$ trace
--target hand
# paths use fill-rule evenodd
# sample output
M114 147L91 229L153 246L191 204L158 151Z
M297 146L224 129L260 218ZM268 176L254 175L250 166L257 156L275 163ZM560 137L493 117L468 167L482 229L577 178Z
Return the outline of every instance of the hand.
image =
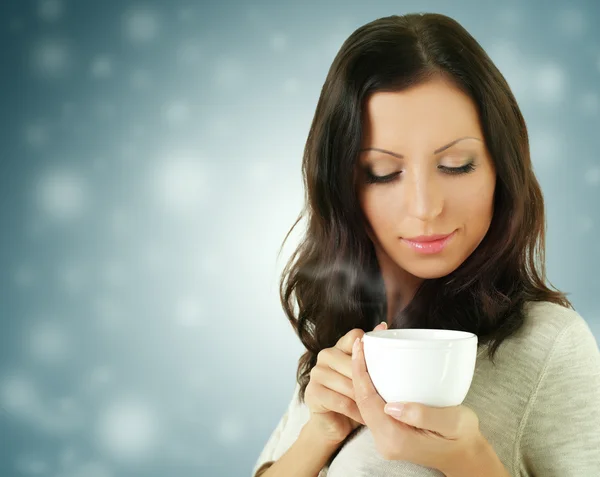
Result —
M311 413L310 421L313 427L330 443L340 443L355 429L360 425L365 424L354 400L354 390L352 380L351 351L354 340L362 337L365 332L361 329L353 329L339 339L334 347L321 350L317 357L317 363L310 372L310 380L305 391L305 402ZM375 330L384 329L387 325L383 323L374 328Z
M364 355L362 340L356 339L353 347L352 364L352 379L356 404L362 417L372 433L378 453L387 460L402 460L439 470L445 473L453 472L457 469L467 468L469 462L474 462L480 453L484 452L487 442L480 432L478 416L469 408L461 405L448 407L432 407L417 403L405 403L401 412L402 403L386 403L376 390L367 371Z

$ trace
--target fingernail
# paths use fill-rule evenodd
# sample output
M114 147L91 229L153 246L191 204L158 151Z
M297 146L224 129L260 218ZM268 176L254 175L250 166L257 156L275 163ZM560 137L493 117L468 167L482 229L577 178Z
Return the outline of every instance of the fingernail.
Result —
M383 321L380 323L384 325L387 330L388 326L386 321Z

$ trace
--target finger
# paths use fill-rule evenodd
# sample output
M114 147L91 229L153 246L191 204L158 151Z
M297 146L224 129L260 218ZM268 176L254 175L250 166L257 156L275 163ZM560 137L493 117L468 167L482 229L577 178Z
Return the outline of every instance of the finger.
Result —
M437 433L449 439L457 438L467 432L472 428L478 427L478 422L476 414L470 409L462 405L446 407L433 407L418 403L411 402L405 403L388 403L385 407L385 412L398 420L415 427L432 431Z
M349 378L328 367L320 366L315 366L311 371L311 380L315 380L317 383L338 393L346 396L354 400L354 390L351 378Z
M318 383L313 390L313 394L315 398L319 403L321 407L327 410L342 414L364 425L365 422L356 404L353 400L326 387Z
M361 338L364 334L364 330L357 328L350 331L340 338L334 347L342 351L348 355L352 355L352 346L356 338Z
M367 371L361 339L354 342L352 361L352 368L354 392L356 404L363 418L369 427L383 429L390 424L389 416L384 413L385 400L378 394Z
M375 327L373 330L374 331L384 330L388 328L387 324L388 323L384 321L376 326Z
M317 358L317 364L331 369L341 374L351 380L352 378L351 357L350 355L335 347L325 349L318 353Z

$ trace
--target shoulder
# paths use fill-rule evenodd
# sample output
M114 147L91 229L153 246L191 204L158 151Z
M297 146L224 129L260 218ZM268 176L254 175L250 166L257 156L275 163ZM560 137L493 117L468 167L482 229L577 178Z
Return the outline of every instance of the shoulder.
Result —
M528 302L524 305L523 310L524 317L526 322L525 327L535 328L538 331L543 331L549 334L558 334L566 328L575 324L585 322L582 316L574 310L551 302L544 301L542 302Z
M523 310L524 316L524 325L517 335L523 350L530 358L547 367L552 364L567 367L575 361L591 359L597 361L600 355L596 339L587 322L579 313L572 309L548 302L528 302Z
M519 335L532 344L536 344L543 349L548 349L569 334L593 336L588 324L584 318L575 310L550 302L527 302L523 308L524 323Z
M552 304L541 303L529 306L527 314L528 338L532 344L541 343L545 348L539 352L528 350L528 356L544 355L536 377L531 381L533 388L525 410L517 439L535 475L598 475L599 466L597 449L600 445L600 433L596 432L600 425L600 353L596 339L586 321L576 311Z
M500 348L499 352L508 363L529 368L533 371L539 370L551 360L561 357L571 352L571 348L575 342L580 355L596 354L598 350L595 338L585 319L575 310L550 302L527 302L522 309L523 319L523 324Z

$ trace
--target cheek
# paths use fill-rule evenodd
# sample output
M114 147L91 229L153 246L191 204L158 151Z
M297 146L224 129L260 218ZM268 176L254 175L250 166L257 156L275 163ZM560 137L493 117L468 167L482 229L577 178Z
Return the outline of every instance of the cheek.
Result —
M446 190L446 208L449 215L453 218L461 219L466 225L486 227L490 222L493 212L493 201L495 182L494 177L486 176L477 177L472 177L467 181L456 181L456 183L450 185L451 190Z
M371 191L364 196L363 208L367 218L373 228L379 232L383 232L390 229L397 229L399 221L401 221L403 208L402 204L402 200L397 193L390 193L392 187L386 190L382 187L378 190L374 186Z

